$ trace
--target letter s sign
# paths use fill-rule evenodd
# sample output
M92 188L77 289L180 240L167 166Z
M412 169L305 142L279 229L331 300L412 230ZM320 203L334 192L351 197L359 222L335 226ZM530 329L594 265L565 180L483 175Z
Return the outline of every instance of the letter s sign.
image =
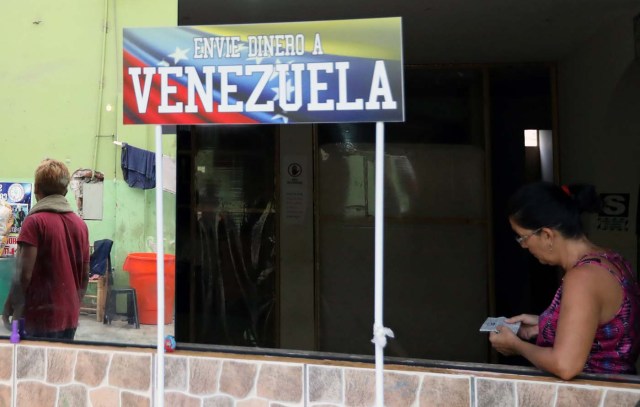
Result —
M627 217L629 212L629 207L630 193L617 193L615 194L600 194L603 206L599 214L601 216L623 217Z

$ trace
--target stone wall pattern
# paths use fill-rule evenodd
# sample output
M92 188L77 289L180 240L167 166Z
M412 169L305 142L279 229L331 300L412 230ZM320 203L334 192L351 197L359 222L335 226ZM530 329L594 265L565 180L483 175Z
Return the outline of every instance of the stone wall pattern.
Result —
M11 406L13 395L13 370L14 366L13 362L14 354L14 345L0 344L0 407Z
M325 361L295 359L294 363L285 358L234 356L227 357L174 353L165 357L165 406L206 407L339 407L375 407L375 366L361 364L342 365ZM149 350L84 348L80 346L40 346L36 344L9 344L0 341L0 407L45 407L70 406L109 407L113 406L148 407L153 406L153 353ZM603 382L565 381L548 377L505 375L483 372L393 367L385 366L385 407L514 407L570 407L574 406L635 407L640 404L640 385Z
M2 386L4 384L0 375L0 407L18 406L23 407L65 406L92 407L133 406L150 407L152 391L152 354L148 352L123 352L108 350L83 349L79 347L70 347L42 346L27 344L15 345L16 363L14 368L12 358L10 365L15 372L15 383L8 383L9 395ZM0 358L4 357L5 347L0 346ZM11 394L12 385L15 385L16 395Z

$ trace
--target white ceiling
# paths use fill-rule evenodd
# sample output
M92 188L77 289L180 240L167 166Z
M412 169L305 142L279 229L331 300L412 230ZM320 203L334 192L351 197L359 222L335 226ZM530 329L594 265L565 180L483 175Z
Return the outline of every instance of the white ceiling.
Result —
M624 20L629 24L629 35L633 35L633 16L640 14L640 0L380 0L231 0L223 1L201 0L179 0L179 25L202 25L297 21L403 16L404 56L405 63L455 63L557 61L581 43L598 34L600 30Z

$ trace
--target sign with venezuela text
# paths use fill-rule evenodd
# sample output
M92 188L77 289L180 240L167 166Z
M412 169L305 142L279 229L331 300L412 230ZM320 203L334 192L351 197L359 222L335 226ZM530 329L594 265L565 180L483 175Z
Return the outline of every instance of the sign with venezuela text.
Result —
M239 25L162 27L158 28L124 28L123 116L125 124L285 124L290 123L404 121L401 18L367 19Z

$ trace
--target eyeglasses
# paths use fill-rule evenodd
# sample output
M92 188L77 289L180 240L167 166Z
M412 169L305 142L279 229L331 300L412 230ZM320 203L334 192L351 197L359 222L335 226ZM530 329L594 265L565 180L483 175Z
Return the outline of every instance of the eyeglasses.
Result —
M542 227L535 230L529 234L521 236L516 236L515 239L518 244L522 245L527 239L536 234L540 232L543 228Z

